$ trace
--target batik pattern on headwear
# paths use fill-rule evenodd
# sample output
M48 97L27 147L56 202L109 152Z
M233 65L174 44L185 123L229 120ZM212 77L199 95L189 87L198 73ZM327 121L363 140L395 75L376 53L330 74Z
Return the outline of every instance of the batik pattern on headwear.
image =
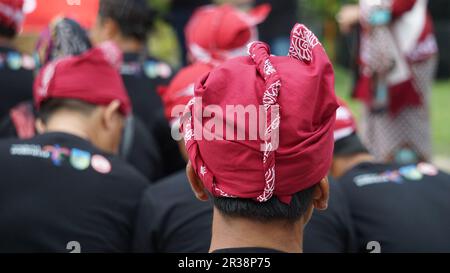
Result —
M296 24L293 29L291 33L291 43L289 51L289 56L297 59L303 61L308 64L312 62L313 58L313 52L314 47L320 44L316 36L305 26L301 24Z
M259 73L264 79L266 85L266 89L263 96L263 104L266 118L263 142L263 160L265 183L265 187L263 193L256 198L259 202L266 202L272 197L275 186L275 152L272 143L272 136L277 137L279 134L280 119L279 108L277 101L281 87L281 78L270 60L270 50L267 44L260 42L255 42L250 44L249 45L248 53L255 63ZM276 117L271 118L273 113Z
M206 165L199 151L199 146L195 134L195 117L194 106L196 103L196 98L195 96L185 105L185 110L183 114L180 119L181 130L183 135L185 146L190 158L196 162L193 164L200 166L199 174L200 178L205 185L211 185L210 187L206 186L209 192L210 192L215 196L230 198L237 198L237 196L228 193L223 190L216 184L215 179L211 172Z

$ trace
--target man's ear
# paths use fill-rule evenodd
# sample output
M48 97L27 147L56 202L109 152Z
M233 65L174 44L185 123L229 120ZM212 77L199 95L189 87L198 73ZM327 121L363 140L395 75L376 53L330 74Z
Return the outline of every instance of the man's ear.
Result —
M107 40L112 40L116 39L119 34L120 34L120 30L119 26L117 22L110 18L104 18L102 23L102 27Z
M193 191L197 198L198 199L202 201L207 201L209 198L206 190L202 182L198 177L193 168L190 161L189 161L186 167L186 173L190 184Z
M319 210L324 210L328 207L329 191L329 184L327 176L320 181L320 182L317 186L314 191L313 198L313 202L314 208L318 209Z
M114 100L104 108L104 110L102 114L102 119L104 126L108 129L112 129L115 124L117 118L117 114L119 111L120 106L121 104L119 100Z

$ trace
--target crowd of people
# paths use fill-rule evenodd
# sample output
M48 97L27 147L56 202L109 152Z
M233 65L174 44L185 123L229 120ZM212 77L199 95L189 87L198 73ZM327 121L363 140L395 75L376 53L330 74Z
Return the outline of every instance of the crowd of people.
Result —
M281 35L262 42L257 27L270 17L271 5L262 1L232 1L228 3L191 6L189 1L175 1L175 14L184 31L178 35L185 46L185 66L178 70L147 53L146 42L156 16L145 0L100 0L95 25L87 31L69 17L56 17L39 36L33 58L14 49L13 41L20 31L24 17L22 0L0 0L0 248L0 252L69 252L75 248L79 252L197 253L236 253L367 252L376 249L382 252L450 252L450 201L450 176L432 165L428 104L437 52L431 19L426 10L427 0L360 1L359 5L344 7L337 17L344 32L356 27L361 33L354 97L364 101L363 127L359 128L350 109L335 93L333 66L318 38L306 25L298 23L291 26L289 39Z

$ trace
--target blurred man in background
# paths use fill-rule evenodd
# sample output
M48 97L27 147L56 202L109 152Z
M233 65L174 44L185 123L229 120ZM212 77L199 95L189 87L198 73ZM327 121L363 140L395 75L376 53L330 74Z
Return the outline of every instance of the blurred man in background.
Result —
M111 50L106 51L104 47L93 49L79 56L69 57L51 62L42 69L36 79L34 89L34 101L38 112L37 129L41 134L28 140L5 140L0 142L0 154L2 179L0 183L0 199L2 203L0 211L0 252L67 252L71 250L79 252L126 252L131 250L134 225L138 202L148 182L132 168L112 154L118 153L125 121L131 110L131 105L120 75L111 63Z
M32 99L32 85L33 79L34 61L32 57L23 54L14 49L13 45L13 41L20 30L24 19L23 6L23 0L0 0L0 85L1 89L0 96L0 120L3 120L9 113L11 108L24 101Z
M92 47L91 42L85 30L74 20L64 17L56 17L41 34L37 42L35 50L36 72L48 63L69 56L80 55ZM154 138L149 133L142 121L138 118L130 115L125 126L119 155L127 161L133 164L140 172L146 176L149 181L153 181L160 176L161 161ZM35 113L31 100L18 105L11 109L10 114L3 119L0 123L0 138L13 137L17 137L21 139L27 139L32 137L36 134L35 127ZM115 56L118 58L116 66L118 70L122 60L122 56ZM122 54L113 50L107 54L113 55Z
M91 32L91 36L94 43L110 40L118 44L120 48L124 53L124 61L121 67L121 73L133 106L135 116L142 120L151 136L156 140L156 148L162 160L160 168L162 172L160 176L165 176L185 167L176 143L171 137L169 125L164 115L162 103L157 91L167 85L173 74L172 68L167 64L147 55L146 42L147 34L151 29L156 15L148 6L146 0L100 0L100 8L96 23ZM131 162L144 172L147 167L139 156L131 156Z
M188 46L190 65L180 70L171 82L168 88L161 95L163 99L165 110L165 116L169 120L171 125L175 125L174 130L178 130L179 126L178 119L182 113L186 104L194 96L194 85L202 76L210 71L216 66L229 59L247 54L247 44L258 39L257 24L263 22L270 12L270 6L266 5L257 7L248 12L244 12L237 9L230 5L211 5L200 8L193 14L186 27L186 42ZM221 36L216 34L221 32Z
M337 210L343 204L329 203L330 209L314 216L309 225L308 241L309 249L315 252L345 252L355 250L363 253L374 249L370 248L374 241L379 247L378 251L389 253L410 252L450 252L450 236L447 232L450 228L448 193L450 192L450 175L438 170L434 165L424 162L417 164L404 165L376 163L373 156L368 152L356 133L356 124L350 111L343 102L337 112L336 125L334 133L335 145L333 163L331 169L331 174L336 180L340 191L330 195L344 193L343 202L348 203L355 232L355 240L349 240L341 231L349 228L348 223L339 221L341 216ZM339 234L336 238L329 234Z
M358 51L358 67L356 83L353 96L365 103L364 114L361 133L362 139L372 154L378 161L406 163L431 160L431 133L429 117L429 100L434 74L437 64L437 45L433 30L433 23L427 9L428 0L386 0L380 1L360 0L358 5L344 6L338 16L341 28L344 32L348 32L353 25L360 23L362 31Z

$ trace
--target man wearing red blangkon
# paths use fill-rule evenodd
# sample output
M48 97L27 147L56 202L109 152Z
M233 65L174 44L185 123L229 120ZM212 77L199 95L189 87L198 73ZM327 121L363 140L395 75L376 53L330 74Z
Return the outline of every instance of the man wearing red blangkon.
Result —
M189 159L187 174L194 192L199 200L213 199L215 205L210 252L302 252L303 229L315 209L326 209L328 197L328 183L326 176L331 164L333 145L333 129L337 104L334 92L334 75L332 66L323 48L313 33L303 25L297 24L292 31L289 56L283 57L271 56L269 47L260 41L249 45L249 56L232 59L214 69L197 83L194 98L189 104L182 118L182 127ZM227 106L238 106L262 109L263 118L234 119L234 115L220 116L219 111L225 113ZM256 139L239 137L239 130L244 130L248 136L253 121L264 128ZM213 119L219 124L238 129L229 134L229 127L226 136L221 131L225 126L208 127Z
M131 112L131 105L117 67L112 67L120 50L108 43L77 56L65 57L51 62L41 69L36 79L34 89L34 101L38 114L37 129L41 134L27 140L12 139L0 141L0 172L2 176L0 183L0 198L2 205L0 212L0 252L124 252L131 251L132 233L137 204L148 183L138 172L114 155L118 152L126 116Z

